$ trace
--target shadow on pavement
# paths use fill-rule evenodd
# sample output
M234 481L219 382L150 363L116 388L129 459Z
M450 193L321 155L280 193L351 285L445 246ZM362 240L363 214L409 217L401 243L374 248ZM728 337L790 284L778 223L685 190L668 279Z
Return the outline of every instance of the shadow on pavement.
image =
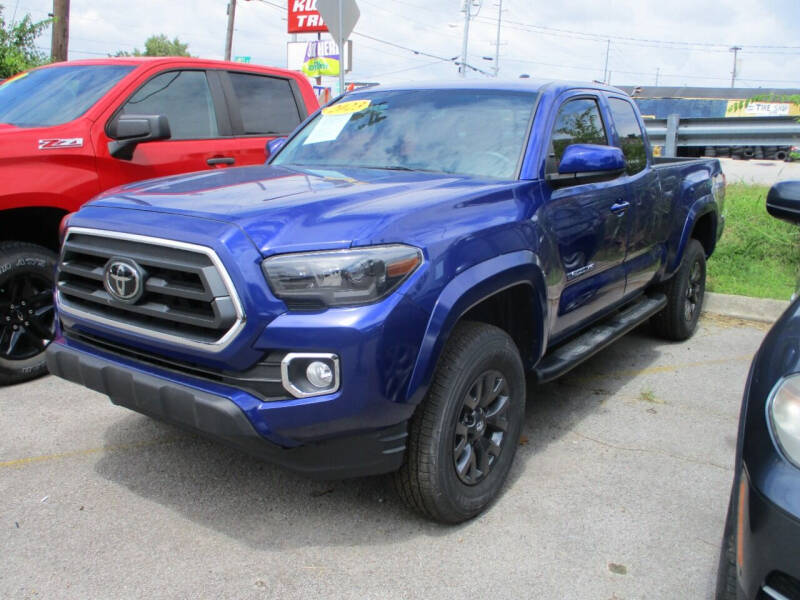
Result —
M394 492L389 476L330 482L311 481L280 468L132 412L105 431L107 446L121 446L131 439L175 439L173 443L144 445L134 450L107 453L95 464L98 474L201 525L257 549L279 549L308 546L341 546L394 544L419 535L437 536L452 533L454 528L431 523L405 508ZM556 382L541 386L529 385L523 438L505 490L527 472L536 470L536 455L566 434L588 414L605 410L604 403L636 375L594 380L586 376L611 371L645 369L660 357L656 341L641 329L614 344Z

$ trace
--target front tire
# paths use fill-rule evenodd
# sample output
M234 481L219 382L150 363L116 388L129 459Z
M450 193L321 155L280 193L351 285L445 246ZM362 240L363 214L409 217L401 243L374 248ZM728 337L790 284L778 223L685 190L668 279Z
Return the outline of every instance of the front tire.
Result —
M53 291L56 256L52 251L37 245L19 242L5 242L0 245L0 386L31 380L46 373L44 350L54 336L54 316Z
M416 411L410 425L409 444L404 464L395 475L396 488L406 504L429 518L446 523L460 523L481 513L497 496L509 472L518 444L524 418L525 392L524 370L518 349L509 335L499 328L482 323L466 322L456 327L442 354L428 395Z
M706 278L706 269L705 250L698 240L692 239L687 244L681 264L676 274L662 286L662 291L667 295L667 306L651 319L652 327L660 337L675 341L682 341L691 337L696 329L702 307L705 292Z

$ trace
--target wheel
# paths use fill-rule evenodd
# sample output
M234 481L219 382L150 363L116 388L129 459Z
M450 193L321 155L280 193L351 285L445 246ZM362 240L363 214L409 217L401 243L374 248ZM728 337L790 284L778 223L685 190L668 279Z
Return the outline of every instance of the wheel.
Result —
M670 340L679 341L685 340L692 336L696 328L702 306L705 291L706 271L705 250L698 240L692 239L687 244L680 267L673 277L662 285L661 289L667 296L667 306L652 318L651 322L656 333L660 336Z
M524 418L525 392L524 370L518 349L509 335L499 328L482 323L466 322L456 327L441 356L428 394L416 411L410 423L409 443L404 464L394 477L396 488L406 504L430 518L445 523L458 523L479 515L498 494L509 472L518 444Z
M720 551L716 585L715 600L736 600L738 587L735 548L736 533L735 529L738 498L737 490L738 486L734 485L731 494Z
M46 373L44 350L54 336L54 315L53 292L56 256L52 251L37 245L18 242L5 242L0 245L0 386L30 380Z

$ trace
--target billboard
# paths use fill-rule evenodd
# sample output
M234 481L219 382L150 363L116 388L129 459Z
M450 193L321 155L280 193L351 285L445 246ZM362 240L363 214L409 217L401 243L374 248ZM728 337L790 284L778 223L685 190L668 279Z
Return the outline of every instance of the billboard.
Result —
M298 42L287 42L287 69L304 72L308 77L337 76L339 72L340 58L337 44L331 40L322 40L318 41ZM348 41L345 46L345 72L349 72L352 67L352 41Z
M328 29L316 7L316 0L288 0L288 33L304 33L327 32Z

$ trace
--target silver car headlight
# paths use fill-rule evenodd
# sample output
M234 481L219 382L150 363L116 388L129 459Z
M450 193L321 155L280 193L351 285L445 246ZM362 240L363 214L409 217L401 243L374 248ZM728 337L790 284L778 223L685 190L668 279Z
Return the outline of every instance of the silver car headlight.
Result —
M306 309L362 305L379 301L396 289L422 262L422 252L417 248L399 244L341 250L298 253L279 255L266 259L262 264L262 269L274 295L284 301L291 309Z
M794 374L780 380L773 389L767 404L767 412L773 433L783 452L796 466L800 467L800 374Z

